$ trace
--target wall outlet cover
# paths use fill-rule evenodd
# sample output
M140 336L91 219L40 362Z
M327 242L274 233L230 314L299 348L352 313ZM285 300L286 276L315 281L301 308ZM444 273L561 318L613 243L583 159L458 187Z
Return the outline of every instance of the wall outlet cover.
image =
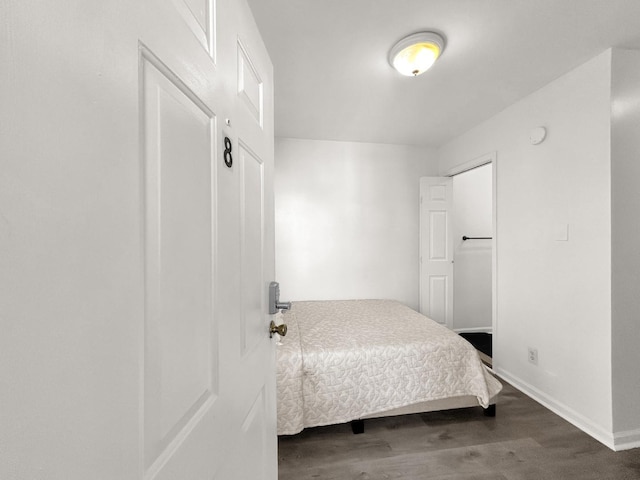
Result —
M554 239L557 241L568 241L568 235L569 225L564 223L560 224L556 224L554 227Z

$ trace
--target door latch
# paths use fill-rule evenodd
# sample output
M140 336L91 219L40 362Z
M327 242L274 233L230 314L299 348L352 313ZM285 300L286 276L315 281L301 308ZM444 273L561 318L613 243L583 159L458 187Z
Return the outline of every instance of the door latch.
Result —
M279 284L278 282L272 281L269 286L269 314L276 314L280 310L289 310L291 307L291 302L280 302L279 297L280 293Z

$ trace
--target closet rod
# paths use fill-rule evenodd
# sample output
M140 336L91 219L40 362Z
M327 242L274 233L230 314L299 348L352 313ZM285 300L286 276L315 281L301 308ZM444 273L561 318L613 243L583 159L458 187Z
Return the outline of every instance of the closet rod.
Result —
M492 239L492 237L473 237L463 236L462 239L463 241L470 240L479 240Z

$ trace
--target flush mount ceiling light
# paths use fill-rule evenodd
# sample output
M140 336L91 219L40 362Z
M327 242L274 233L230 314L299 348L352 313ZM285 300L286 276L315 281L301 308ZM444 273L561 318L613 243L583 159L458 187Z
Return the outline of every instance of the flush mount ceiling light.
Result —
M407 76L416 76L422 74L432 66L444 50L444 39L438 34L431 32L420 32L411 35L401 40L393 46L389 54L389 63L401 74Z

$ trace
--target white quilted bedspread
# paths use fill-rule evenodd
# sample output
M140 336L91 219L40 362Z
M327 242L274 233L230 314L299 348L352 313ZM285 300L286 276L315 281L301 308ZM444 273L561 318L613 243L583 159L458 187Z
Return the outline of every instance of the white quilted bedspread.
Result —
M476 396L480 405L487 407L490 399L500 391L502 385L486 371L473 347L455 333L396 301L384 300L348 300L295 302L283 318L289 330L277 348L278 434L295 434L307 427L340 423L420 402L469 395Z

